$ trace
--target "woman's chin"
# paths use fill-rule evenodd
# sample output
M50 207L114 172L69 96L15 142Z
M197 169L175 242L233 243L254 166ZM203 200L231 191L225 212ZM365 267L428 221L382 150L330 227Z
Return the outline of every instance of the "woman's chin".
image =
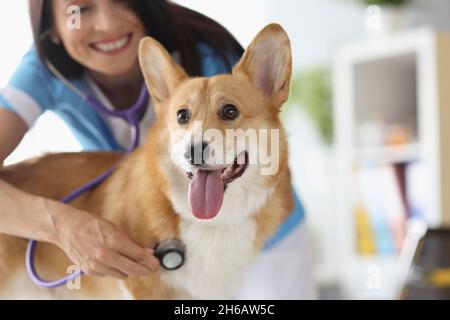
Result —
M113 60L106 63L105 62L99 63L99 62L92 64L96 67L90 69L96 73L100 73L100 74L114 77L118 77L125 76L131 72L135 69L135 64L127 63L122 65L117 63L118 62Z
M96 53L90 55L90 59L82 64L89 67L90 69L103 74L113 76L118 76L126 74L131 71L136 67L137 61L137 52L132 53L130 52L123 52L122 54L112 55L105 55L101 53Z

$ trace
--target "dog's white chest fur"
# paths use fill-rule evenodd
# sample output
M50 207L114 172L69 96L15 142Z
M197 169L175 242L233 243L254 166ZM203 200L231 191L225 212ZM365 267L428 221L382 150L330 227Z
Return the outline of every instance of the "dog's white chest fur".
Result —
M260 176L249 178L247 174L229 185L224 197L222 206L218 214L214 219L202 221L193 217L188 200L188 193L189 183L185 177L177 175L166 175L170 177L171 193L171 201L181 218L180 229L180 237L186 247L186 261L184 266L178 270L165 272L162 278L170 285L189 293L191 297L182 298L207 299L230 299L234 297L242 285L246 270L256 256L255 242L257 233L257 225L254 215L262 206L271 192L264 184ZM251 165L247 171L252 171ZM242 183L247 186L242 188Z
M180 230L181 240L186 244L186 263L180 270L166 272L162 278L169 284L177 288L182 288L196 299L232 299L240 287L247 267L255 256L254 241L256 234L256 225L253 219L248 219L237 227L204 224L188 221L182 222Z

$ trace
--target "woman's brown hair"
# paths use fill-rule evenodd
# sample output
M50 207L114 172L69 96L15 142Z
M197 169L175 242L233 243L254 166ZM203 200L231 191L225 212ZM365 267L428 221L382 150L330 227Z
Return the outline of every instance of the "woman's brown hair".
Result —
M187 73L193 76L201 74L201 63L197 45L201 43L206 44L222 58L225 64L231 68L229 56L239 56L243 53L243 49L229 31L215 21L197 12L173 3L167 0L129 0L130 5L142 22L146 29L148 35L156 39L170 52L179 51L182 64ZM63 46L53 43L49 36L45 36L53 26L52 0L29 0L29 8L34 40L41 61L49 60L66 78L79 78L84 71L84 67L71 58Z

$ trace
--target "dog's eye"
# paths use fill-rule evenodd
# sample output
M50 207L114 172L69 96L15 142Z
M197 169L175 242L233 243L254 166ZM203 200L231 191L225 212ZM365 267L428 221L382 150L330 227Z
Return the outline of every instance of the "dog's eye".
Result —
M189 110L185 109L182 109L178 111L177 116L177 120L178 124L186 124L190 119L190 114Z
M239 115L239 110L234 106L235 105L227 104L220 110L219 115L223 120L235 120Z

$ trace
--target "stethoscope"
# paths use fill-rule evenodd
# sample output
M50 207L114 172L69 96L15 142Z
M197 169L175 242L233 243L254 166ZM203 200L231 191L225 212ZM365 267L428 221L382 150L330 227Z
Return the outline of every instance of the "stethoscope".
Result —
M124 155L131 153L139 145L140 137L139 117L144 108L146 108L149 95L145 83L142 87L138 100L129 108L125 110L114 111L107 108L96 98L86 94L79 89L64 77L48 59L46 62L48 68L66 87L79 96L93 107L98 112L114 117L123 118L130 124L132 140ZM178 269L184 264L185 258L185 246L179 239L169 239L159 243L155 249L155 255L159 260L162 267L167 270L174 270ZM46 288L54 288L59 287L83 275L82 271L75 272L64 278L54 281L45 281L37 274L34 263L34 255L36 247L36 241L30 240L27 247L26 254L26 265L28 273L32 281L39 286ZM67 204L75 199L83 193L93 188L98 185L111 175L114 171L116 166L114 166L105 172L91 181L76 190L61 200L62 202Z

